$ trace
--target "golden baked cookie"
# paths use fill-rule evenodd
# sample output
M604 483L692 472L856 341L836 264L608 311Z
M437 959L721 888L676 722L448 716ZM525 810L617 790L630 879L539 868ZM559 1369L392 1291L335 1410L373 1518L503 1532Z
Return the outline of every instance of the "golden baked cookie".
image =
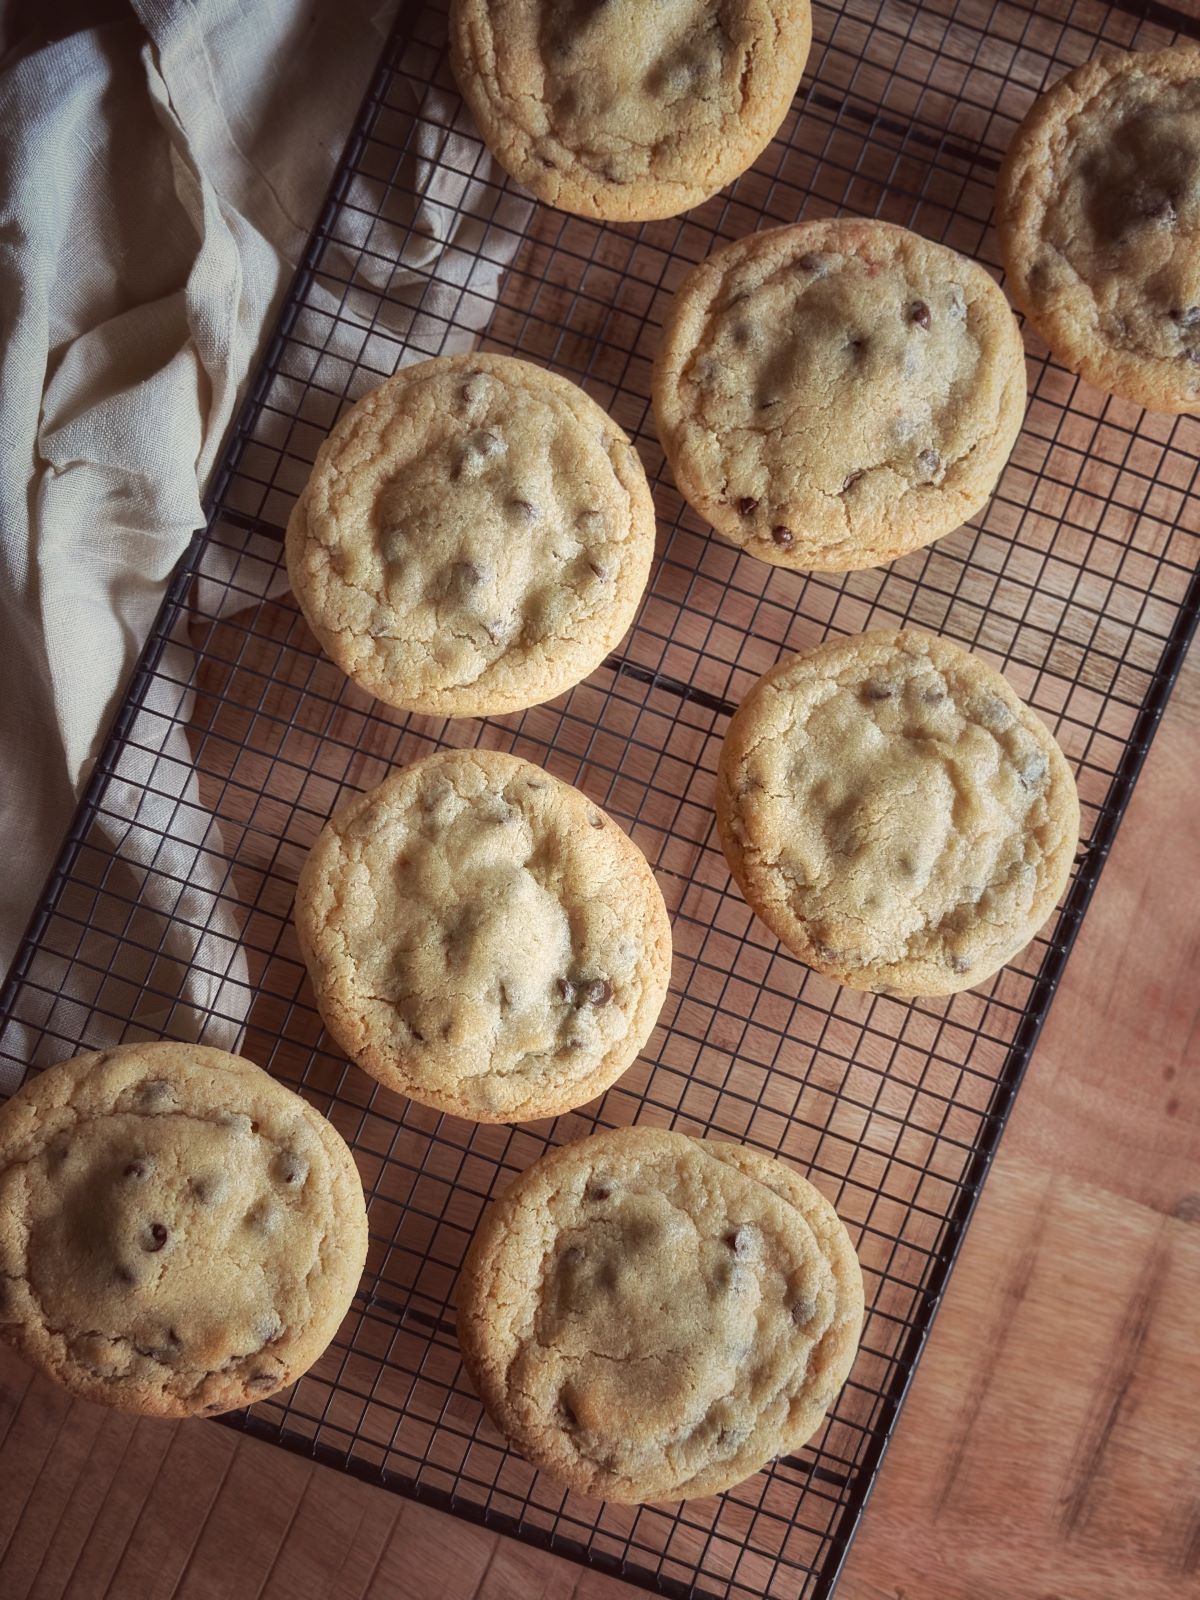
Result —
M720 248L693 270L674 297L653 370L653 400L659 435L681 494L727 540L768 562L804 570L842 571L881 565L950 532L982 508L1002 471L1021 427L1026 397L1023 345L1015 320L1000 289L983 268L955 252L889 223L838 218L765 231Z
M552 1150L521 1175L483 1217L468 1252L458 1283L458 1333L467 1370L496 1426L528 1460L574 1490L613 1501L675 1500L711 1494L734 1485L811 1438L846 1379L856 1351L864 1310L861 1270L845 1229L828 1200L791 1168L755 1149L636 1126L607 1132Z
M1080 817L1074 778L1054 738L1000 674L955 643L914 631L879 631L835 640L779 663L754 685L730 723L718 765L717 827L730 868L753 909L788 948L808 965L850 987L912 995L941 995L978 985L1016 955L1046 921L1066 886L1078 841Z
M434 715L477 716L514 711L553 698L595 670L628 630L647 581L654 547L655 512L642 463L623 431L575 384L521 360L471 353L406 367L348 411L324 444L289 521L285 550L293 593L324 650L356 683L390 705Z
M997 181L996 217L1011 293L1058 359L1098 387L1158 411L1200 413L1200 45L1188 44L1148 53L1106 53L1068 73L1035 103L1016 132Z
M773 137L791 105L808 56L812 35L810 0L552 0L451 0L450 59L461 91L491 152L507 171L543 201L581 215L619 222L671 217L713 195L749 167Z
M120 1409L162 1416L212 1414L253 1403L294 1382L325 1350L350 1306L366 1260L367 1226L362 1187L353 1158L334 1127L297 1095L244 1058L196 1045L151 1042L75 1056L33 1078L0 1108L0 1335L70 1392Z
M643 854L615 822L576 789L523 759L490 750L453 750L429 755L343 807L323 830L301 871L294 917L320 1011L330 1032L351 1058L385 1085L434 1108L482 1122L516 1121L559 1115L599 1095L631 1064L649 1036L666 996L671 960L670 925L661 892Z

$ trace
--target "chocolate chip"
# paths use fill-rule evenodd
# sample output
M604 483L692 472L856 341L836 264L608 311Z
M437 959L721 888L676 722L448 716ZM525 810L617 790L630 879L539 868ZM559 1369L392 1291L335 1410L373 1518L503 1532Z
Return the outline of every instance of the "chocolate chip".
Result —
M161 1250L167 1241L169 1231L161 1222L153 1222L142 1236L142 1248L148 1252L155 1253Z
M743 1257L749 1252L751 1241L750 1231L742 1226L723 1235L723 1243L738 1257Z
M1189 328L1200 324L1200 305L1183 308L1175 308L1170 310L1169 314L1170 318L1184 328Z
M865 471L861 469L850 472L845 479L842 486L842 493L850 488L865 475Z
M582 511L576 518L576 525L583 533L595 537L604 532L604 517L598 509L593 508Z
M483 398L487 390L487 379L485 374L477 371L470 374L465 381L461 390L461 398L469 405Z
M306 1158L293 1152L285 1151L277 1154L271 1161L269 1171L274 1180L286 1185L300 1187L308 1176L309 1164Z
M917 467L928 477L932 477L939 469L941 465L940 453L936 449L929 448L921 451L917 458Z
M1046 777L1048 770L1048 764L1045 755L1041 752L1035 752L1026 758L1018 773L1020 781L1026 789L1032 790L1041 786Z
M931 315L929 306L925 302L917 300L909 308L909 318L912 323L924 330L929 330L931 323Z
M262 1390L276 1386L278 1379L277 1374L263 1372L252 1375L247 1381L247 1387L256 1390Z
M490 461L504 453L505 443L499 435L486 429L475 429L462 440L459 451L459 459L453 475L458 476L463 473L476 474Z
M151 1164L147 1157L136 1157L123 1168L123 1176L127 1179L142 1181L148 1176Z
M875 680L871 680L864 684L862 692L866 700L876 702L890 700L895 695L895 686Z
M244 1220L246 1226L257 1232L269 1234L274 1232L278 1224L278 1214L274 1205L270 1200L264 1199L256 1203L246 1214Z
M923 690L922 695L922 700L928 704L935 704L940 702L946 698L946 694L944 690L936 687L928 687Z
M607 576L606 569L591 560L587 564L589 569L596 578L602 580Z
M556 981L556 987L560 998L569 1004L573 1003L575 992L575 984L560 976Z
M797 267L806 272L816 272L823 266L823 259L818 253L808 252L797 259Z
M592 812L589 819L590 826L596 829L601 829L604 825L602 817L598 813Z
M450 580L454 588L461 593L468 593L481 585L484 575L481 569L475 562L460 561L452 564L450 571Z
M797 1326L804 1326L811 1320L817 1309L815 1301L808 1297L800 1297L791 1305L791 1316Z
M150 1108L160 1107L174 1100L174 1092L170 1084L163 1080L147 1080L139 1087L138 1098L141 1104Z
M742 517L750 517L757 509L759 504L758 500L752 497L741 497L736 503L737 510Z
M1133 197L1132 206L1136 214L1148 220L1168 226L1174 225L1178 215L1174 200L1160 189L1153 188L1139 192Z
M860 357L867 349L869 341L865 336L857 336L850 339L847 344L847 349L853 354Z
M168 1363L177 1359L181 1352L181 1343L174 1329L169 1329L160 1344L151 1346L135 1345L135 1350L144 1357L163 1363Z
M582 1002L595 1007L606 1005L613 999L614 993L612 984L607 979L595 979L583 986Z
M536 521L538 513L536 506L531 502L520 498L516 498L509 501L508 508L519 520L529 523Z
M589 1186L586 1192L586 1198L599 1202L606 1200L612 1195L612 1188L609 1183L602 1181L596 1181Z
M972 963L967 957L960 955L955 955L952 959L951 965L955 973L960 974L964 974L970 971Z
M219 1413L227 1409L224 1402L210 1402L204 1406L205 1413L211 1415Z
M782 548L790 547L794 541L794 536L791 530L783 525L777 525L771 529L771 536L773 543Z

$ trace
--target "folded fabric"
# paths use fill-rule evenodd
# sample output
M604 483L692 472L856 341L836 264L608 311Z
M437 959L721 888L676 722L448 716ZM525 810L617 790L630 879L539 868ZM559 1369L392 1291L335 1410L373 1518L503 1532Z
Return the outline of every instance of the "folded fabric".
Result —
M0 844L7 865L0 914L0 968L8 966L169 577L201 517L201 496L248 378L295 269L389 29L394 2L241 0L131 0L124 16L32 48L11 50L0 71L0 596L8 653L7 693L0 697ZM235 1048L241 1007L225 1000L245 983L236 959L237 929L206 917L221 840L197 806L176 684L189 684L195 661L182 637L172 642L147 706L160 742L152 792L131 757L109 789L98 828L115 854L114 877L158 925L141 932L176 968L180 997L201 1013L220 1003ZM441 280L456 306L459 348L489 315L504 259L466 281L460 233L472 225L468 180L432 160L448 107L420 103L438 91L411 90L417 137L397 185L424 214L408 259L398 243L412 215L373 232L370 258L345 249L351 287L326 350L353 364L372 316L377 329L381 257L392 289L414 277ZM396 364L404 359L405 314L391 298L383 327ZM224 949L216 978L195 963L202 940ZM88 1043L112 1042L122 1027L91 1017ZM315 284L300 317L327 312ZM171 1032L186 1034L186 1007L171 1007ZM163 1018L140 1012L140 1027L151 1032Z

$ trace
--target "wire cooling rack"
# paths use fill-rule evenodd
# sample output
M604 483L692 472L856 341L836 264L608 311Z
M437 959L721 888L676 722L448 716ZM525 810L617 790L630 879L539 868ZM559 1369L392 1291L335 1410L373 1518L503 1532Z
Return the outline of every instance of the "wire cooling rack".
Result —
M14 1085L26 1068L120 1039L181 1036L238 1048L305 1092L353 1143L370 1199L371 1249L361 1292L332 1350L293 1390L234 1419L249 1431L660 1591L695 1597L826 1596L833 1586L1025 1066L1200 610L1200 424L1147 414L1080 385L1030 339L1028 421L992 504L972 525L880 571L807 577L762 564L722 543L684 506L664 470L648 409L650 363L671 291L716 243L777 222L840 212L887 217L998 266L989 213L998 158L1035 94L1101 45L1159 47L1200 23L1172 7L1068 0L853 0L814 6L816 43L800 94L780 133L750 174L682 219L608 228L530 204L488 162L447 69L443 4L405 5L210 498L211 517L179 571L3 995L0 1071ZM667 1507L610 1507L564 1492L506 1449L463 1378L454 1337L455 1271L482 1207L550 1143L633 1120L748 1141L809 1171L849 1224L863 1260L870 1315L847 1389L813 1444L721 1497ZM548 1124L495 1129L437 1116L373 1085L322 1034L289 919L302 856L336 803L435 746L476 743L517 751L581 786L627 826L655 866L673 915L676 955L670 999L645 1053L598 1105ZM449 722L397 715L361 694L322 658L286 590L280 533L321 438L344 406L406 360L474 344L539 360L581 382L635 437L656 486L661 553L636 625L618 655L565 697L512 718ZM995 662L1055 729L1079 776L1085 839L1061 915L1019 960L978 991L912 1003L842 990L789 958L733 891L712 830L713 770L728 716L753 679L782 653L867 627L911 622L953 637Z

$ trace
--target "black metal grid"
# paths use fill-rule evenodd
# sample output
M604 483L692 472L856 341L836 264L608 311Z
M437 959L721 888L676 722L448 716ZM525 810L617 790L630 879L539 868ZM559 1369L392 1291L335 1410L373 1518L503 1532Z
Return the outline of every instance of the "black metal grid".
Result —
M604 227L529 204L490 166L447 70L443 4L406 4L210 498L211 517L176 578L1 1000L0 1070L16 1071L124 1038L191 1037L242 1049L325 1110L354 1146L370 1199L371 1251L361 1292L334 1348L293 1390L235 1419L248 1430L672 1595L821 1597L831 1591L1021 1076L1200 610L1200 422L1153 416L1080 385L1030 339L1027 426L991 505L971 526L880 571L808 577L765 566L723 544L683 505L664 470L648 409L649 365L670 293L715 243L773 223L844 211L899 221L999 268L989 217L994 173L1012 130L1037 93L1101 44L1155 48L1200 25L1172 7L1072 0L853 0L815 6L814 56L786 125L750 174L687 217L636 227ZM462 1377L452 1328L455 1269L485 1201L552 1142L635 1120L747 1140L810 1171L849 1224L862 1256L870 1307L861 1352L845 1392L812 1445L723 1496L670 1508L604 1506L564 1492L505 1449ZM519 751L579 785L621 819L654 863L673 915L676 953L671 997L643 1057L598 1104L549 1124L490 1129L439 1116L374 1086L322 1034L289 921L294 882L305 851L338 800L435 746L475 743ZM539 360L583 383L636 438L656 487L661 553L640 616L620 655L552 705L485 722L407 718L369 700L321 656L285 588L280 531L322 436L344 406L408 358L444 351L468 325L487 347ZM1085 838L1062 914L1019 960L979 991L910 1003L843 990L791 960L733 892L711 828L712 773L728 714L756 675L784 653L837 633L910 622L950 635L994 661L1055 729L1079 777ZM456 269L447 283L421 265L448 231Z

